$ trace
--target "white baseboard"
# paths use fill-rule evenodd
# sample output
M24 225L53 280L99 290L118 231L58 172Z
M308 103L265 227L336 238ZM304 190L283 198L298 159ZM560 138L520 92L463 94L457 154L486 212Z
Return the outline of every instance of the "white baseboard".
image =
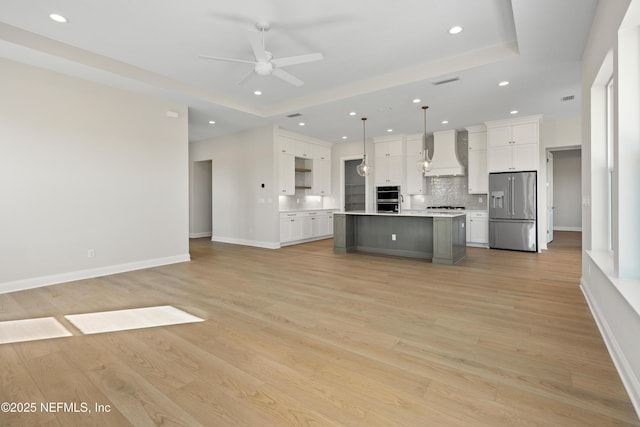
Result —
M567 231L582 232L582 227L578 227L558 226L554 226L553 229L555 231Z
M583 278L581 278L581 289L607 348L625 388L638 416L640 417L640 381L635 375L626 356L620 347L606 320L593 297L590 293Z
M319 236L315 237L306 239L292 241L284 242L280 242L280 247L295 245L303 243L306 243L314 241L329 239L333 238L333 234L329 235Z
M0 293L4 293L13 292L41 287L68 282L92 278L155 267L165 265L190 261L190 254L186 254L173 256L108 266L69 272L0 283Z
M212 236L212 232L208 231L210 232L205 232L191 233L189 234L189 238L197 238L210 237Z
M264 248L271 249L276 249L280 248L280 244L278 243L257 241L251 240L232 238L225 237L213 236L211 240L215 242L226 243L248 246Z

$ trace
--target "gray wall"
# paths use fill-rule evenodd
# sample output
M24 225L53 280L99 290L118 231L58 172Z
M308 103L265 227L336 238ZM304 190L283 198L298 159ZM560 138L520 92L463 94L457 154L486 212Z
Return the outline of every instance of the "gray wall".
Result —
M554 230L559 230L580 231L582 226L581 215L581 150L553 151L553 180L554 226Z
M190 202L191 206L190 215L190 237L200 237L211 236L212 232L212 163L211 160L193 162L193 178L192 180L193 196Z

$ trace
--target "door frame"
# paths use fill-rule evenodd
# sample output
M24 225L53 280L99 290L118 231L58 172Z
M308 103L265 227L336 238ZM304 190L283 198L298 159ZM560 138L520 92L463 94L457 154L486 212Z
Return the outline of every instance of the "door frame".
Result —
M345 207L345 169L347 161L356 160L362 160L364 156L360 155L354 155L352 156L346 156L340 158L340 189L339 193L340 197L340 211L344 211ZM365 209L369 212L369 202L370 198L369 183L370 174L365 176Z

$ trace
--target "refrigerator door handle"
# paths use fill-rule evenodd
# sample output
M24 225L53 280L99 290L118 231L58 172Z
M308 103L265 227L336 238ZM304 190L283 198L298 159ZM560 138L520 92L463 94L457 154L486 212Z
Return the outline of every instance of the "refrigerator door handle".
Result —
M514 198L515 194L515 177L512 177L511 182L511 194L510 198L511 204L511 215L514 216L515 214L515 202Z

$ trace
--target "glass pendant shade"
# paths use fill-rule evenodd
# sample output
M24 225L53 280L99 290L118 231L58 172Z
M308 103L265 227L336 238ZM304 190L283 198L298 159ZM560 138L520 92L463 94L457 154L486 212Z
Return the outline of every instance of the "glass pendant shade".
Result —
M431 159L428 152L427 147L427 140L426 117L426 110L430 107L426 106L422 106L424 113L424 132L422 140L422 149L420 155L418 156L417 167L418 171L424 174L431 170Z
M366 176L370 173L371 169L367 162L366 150L366 146L365 142L366 138L366 122L367 118L362 118L363 128L363 157L362 161L356 168L358 175L362 176Z
M364 155L363 158L362 162L357 166L357 171L358 175L363 176L369 175L368 174L369 172L369 168L366 161L366 155Z

